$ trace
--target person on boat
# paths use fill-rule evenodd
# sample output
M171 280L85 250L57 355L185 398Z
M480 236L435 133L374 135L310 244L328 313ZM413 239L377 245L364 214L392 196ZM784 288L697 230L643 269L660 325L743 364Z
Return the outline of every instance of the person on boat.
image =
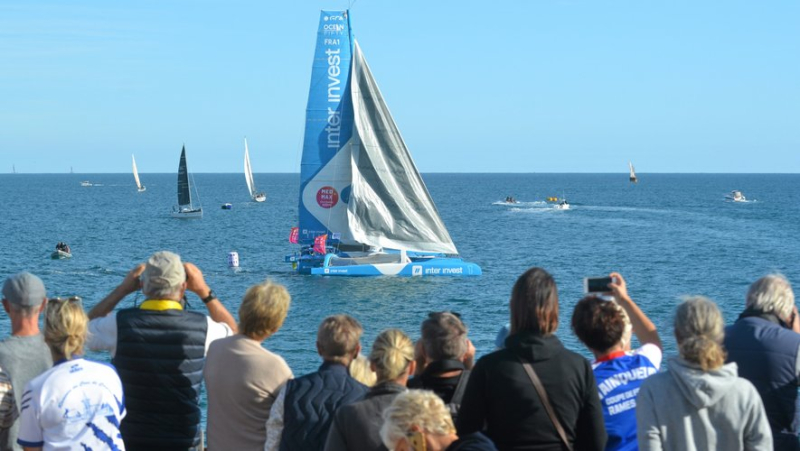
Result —
M367 450L381 449L380 429L383 423L382 413L399 393L405 392L408 380L415 370L414 351L414 344L408 336L398 329L390 329L379 334L374 343L369 356L370 363L377 373L377 382L361 400L341 407L336 410L324 447L324 451Z
M126 415L122 383L113 366L84 359L82 355L87 335L88 318L78 297L66 299L55 298L48 301L45 313L44 336L56 365L25 385L23 403L20 408L20 427L17 443L27 449L125 449L119 430L120 422Z
M53 364L52 356L39 327L39 318L46 305L47 300L46 289L40 278L27 272L23 272L7 277L2 289L3 307L10 320L11 335L0 342L0 367L7 372L13 389L16 406L21 406L23 389L29 381L51 368ZM0 449L23 450L17 441L20 422L17 418L9 429L0 432Z
M510 303L511 335L505 340L505 348L483 356L472 369L456 423L459 435L482 431L501 449L561 449L602 450L607 440L600 398L590 363L582 356L565 348L555 334L558 325L559 307L557 287L554 278L542 268L531 268L518 278L512 289ZM549 416L537 387L543 388L557 415ZM532 380L536 374L542 382L538 387Z
M199 446L201 438L200 390L205 357L209 346L213 341L233 335L238 329L234 319L206 282L200 269L190 263L184 263L176 253L161 251L152 255L146 263L134 267L114 290L91 309L87 347L92 350L108 350L113 356L113 363L119 371L125 392L128 414L120 429L127 450L178 449L192 449ZM209 315L186 310L186 290L196 294L207 308ZM126 296L141 290L146 299L139 306L113 311Z
M678 306L674 320L674 332L680 356L667 360L668 371L652 375L642 383L636 399L637 439L640 450L731 450L772 450L772 435L762 400L753 384L738 375L736 363L725 364L725 351L723 347L724 325L722 315L716 304L707 298L698 296L688 298Z
M798 386L800 382L800 321L795 303L795 296L788 280L781 275L773 274L761 278L751 285L746 296L745 308L734 324L726 328L724 346L728 353L727 362L737 363L740 376L750 381L756 388L761 396L772 431L775 450L800 450L800 409L798 405Z
M606 451L635 449L637 445L635 403L636 394L643 380L659 371L662 358L661 340L655 326L629 296L624 278L618 273L610 273L613 282L607 287L614 300L609 301L594 295L586 296L577 303L572 314L571 325L575 334L594 355L593 371L598 385L608 439ZM642 347L631 352L631 331L637 338ZM626 376L633 374L638 376L631 378Z
M348 368L352 360L357 357L361 349L360 340L363 329L358 321L347 315L333 315L324 319L318 328L316 345L323 362L317 371L289 381L284 385L272 406L267 424L267 439L263 451L323 450L334 414L339 407L362 399L369 389L349 375Z
M451 415L455 418L460 407L464 392L474 360L475 349L467 335L468 330L459 317L450 312L433 312L422 322L420 344L417 348L424 369L421 373L409 381L408 388L431 390L441 397L451 411Z
M204 377L208 401L207 426L208 448L219 450L242 450L263 448L266 438L266 425L272 405L281 387L294 375L282 357L264 348L262 343L280 329L287 315L291 298L284 286L270 282L263 282L249 288L245 294L239 309L239 334L215 341L209 348L204 369ZM239 372L230 370L239 367Z

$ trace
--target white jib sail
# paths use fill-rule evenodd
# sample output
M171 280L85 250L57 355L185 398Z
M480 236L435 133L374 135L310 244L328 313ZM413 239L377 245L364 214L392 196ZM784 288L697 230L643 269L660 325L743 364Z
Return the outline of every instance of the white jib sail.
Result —
M354 40L351 80L351 94L353 103L354 129L351 143L352 194L348 207L349 230L355 240L360 243L394 249L457 254L456 248L419 173L373 77L358 43Z

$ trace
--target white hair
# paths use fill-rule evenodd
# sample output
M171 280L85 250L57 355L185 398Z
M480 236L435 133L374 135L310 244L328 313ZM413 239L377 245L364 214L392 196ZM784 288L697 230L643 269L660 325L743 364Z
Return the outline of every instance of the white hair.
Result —
M777 274L770 274L759 279L751 285L748 291L746 299L746 308L765 313L773 313L779 316L783 320L788 319L791 315L795 300L793 291L789 282L783 275Z
M388 449L394 449L401 439L405 439L414 425L427 434L438 435L444 436L456 432L451 415L441 398L431 391L421 390L410 390L396 396L392 403L383 413L384 422L380 432L383 443Z

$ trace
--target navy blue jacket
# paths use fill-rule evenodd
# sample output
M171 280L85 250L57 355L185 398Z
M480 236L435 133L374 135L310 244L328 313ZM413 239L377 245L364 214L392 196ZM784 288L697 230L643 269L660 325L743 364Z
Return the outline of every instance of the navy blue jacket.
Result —
M747 316L743 315L736 323L726 329L724 345L728 353L728 361L737 363L739 376L749 380L756 388L761 396L772 431L775 446L775 450L800 450L800 416L796 404L798 400L798 375L797 360L800 343L800 335L782 326L774 315Z
M339 407L362 399L368 391L368 387L353 379L344 365L325 361L318 371L287 382L284 401L284 424L281 440L280 451L288 451L299 450L310 451L323 449L335 411Z
M188 449L199 444L201 413L199 406L199 397L205 354L205 343L208 324L204 314L180 310L166 310L160 311L133 308L120 310L116 315L118 333L116 354L113 361L123 385L127 414L119 427L127 450Z

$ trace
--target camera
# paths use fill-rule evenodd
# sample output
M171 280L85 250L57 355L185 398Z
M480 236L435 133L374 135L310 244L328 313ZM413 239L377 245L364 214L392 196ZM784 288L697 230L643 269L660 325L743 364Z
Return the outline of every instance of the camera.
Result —
M590 277L584 278L584 293L600 293L609 292L610 290L608 286L611 283L615 280L611 277L605 276L607 277Z

